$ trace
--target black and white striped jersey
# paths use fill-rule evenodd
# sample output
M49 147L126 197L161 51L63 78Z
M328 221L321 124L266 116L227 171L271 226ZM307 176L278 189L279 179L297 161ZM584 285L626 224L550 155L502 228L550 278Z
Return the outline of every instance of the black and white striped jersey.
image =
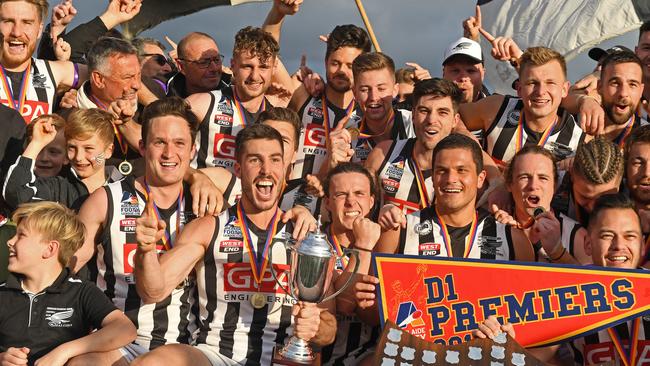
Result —
M382 195L382 205L390 203L400 208L406 208L407 213L413 212L424 208L422 196L416 180L416 166L413 161L413 148L416 141L415 137L410 139L393 141L377 173L379 186L380 186ZM433 184L431 176L431 170L420 171L424 182L424 192L426 192L426 200L429 204L433 201L434 193Z
M192 334L197 328L195 302L195 287L194 280L190 278L173 291L171 295L162 301L154 304L144 304L137 293L134 274L134 258L137 246L135 230L137 221L144 209L146 201L142 193L136 190L134 177L127 178L104 187L108 197L108 206L106 223L101 234L101 241L96 247L97 285L113 302L117 307L123 311L135 325L137 329L136 343L149 350L168 343L191 343ZM177 213L177 202L168 209L159 209L161 218L165 221L173 243L176 233ZM193 218L191 197L189 187L184 188L184 204L180 212L180 228ZM159 245L159 252L165 252L164 246Z
M476 239L468 238L471 234L472 226L471 224L461 228L447 227L450 239L449 248L445 242L443 228L433 206L407 215L407 221L406 228L401 230L400 235L398 254L405 254L425 256L456 257L508 260L515 260L514 243L508 226L495 221L494 217L486 211L481 209L477 211ZM467 247L470 242L472 247Z
M517 140L521 137L523 141L522 147L530 145L539 144L543 134L535 132L529 129L523 120L523 128L518 128L523 107L522 99L511 96L506 96L491 126L484 133L484 149L499 165L504 166L514 157L517 147ZM579 144L584 140L585 134L580 128L573 116L560 108L558 112L558 120L543 146L558 157L563 158L573 156ZM521 130L521 136L517 135Z
M209 92L211 99L210 105L206 114L199 127L196 138L197 153L191 164L192 168L200 168L218 166L226 168L232 172L235 160L235 137L239 131L256 120L258 114L264 110L269 103L265 98L258 113L252 114L242 106L238 108L232 87L221 90L216 90Z
M270 365L273 347L284 342L285 337L292 335L292 306L295 302L277 284L270 271L271 262L262 275L261 285L255 281L249 257L250 252L244 242L244 230L237 216L237 205L223 212L217 217L212 240L203 259L196 266L199 304L200 328L196 342L213 347L215 351L244 365ZM273 269L286 289L288 278L288 267L289 252L283 244L286 232L292 233L292 223L283 224L280 220L270 248ZM251 239L259 259L269 232L264 228L258 228L248 221ZM254 308L250 301L250 296L257 293L263 294L268 302L260 309Z
M57 86L49 62L50 61L32 58L29 74L26 81L24 73L17 73L5 71L6 77L0 84L0 103L4 104L14 109L19 110L12 105L11 99L17 103L20 103L22 84L26 84L25 100L21 110L19 111L26 123L29 123L35 118L41 115L52 113ZM8 84L9 91L6 90L5 83ZM7 97L11 94L11 98Z

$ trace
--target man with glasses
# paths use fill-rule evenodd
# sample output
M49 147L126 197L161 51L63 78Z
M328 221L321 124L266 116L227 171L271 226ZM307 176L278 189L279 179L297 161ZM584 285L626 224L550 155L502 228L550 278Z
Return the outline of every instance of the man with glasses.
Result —
M187 35L179 42L177 50L178 57L175 61L179 68L179 72L169 80L167 92L168 96L178 96L186 99L190 94L200 93L206 93L216 90L221 90L230 86L231 79L231 75L223 72L222 68L224 57L220 52L215 40L207 34L199 32L192 32Z

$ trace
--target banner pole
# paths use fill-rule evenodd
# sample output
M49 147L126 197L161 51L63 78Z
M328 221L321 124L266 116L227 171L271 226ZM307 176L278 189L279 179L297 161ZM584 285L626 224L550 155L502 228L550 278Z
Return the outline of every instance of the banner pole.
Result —
M371 24L370 21L367 16L361 0L355 0L357 6L365 26L368 32L374 47L377 52L381 52L381 49L375 35Z

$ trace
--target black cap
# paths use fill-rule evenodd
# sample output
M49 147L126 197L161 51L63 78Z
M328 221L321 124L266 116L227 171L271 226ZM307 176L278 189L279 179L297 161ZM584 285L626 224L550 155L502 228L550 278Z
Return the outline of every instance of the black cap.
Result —
M605 50L599 47L595 47L589 50L588 55L592 60L599 62L604 57L610 54L618 52L628 51L633 53L633 51L626 47L621 45L617 45Z

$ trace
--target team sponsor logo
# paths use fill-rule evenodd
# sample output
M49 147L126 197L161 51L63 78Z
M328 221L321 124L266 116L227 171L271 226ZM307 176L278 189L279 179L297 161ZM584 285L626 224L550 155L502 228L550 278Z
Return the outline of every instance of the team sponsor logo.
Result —
M276 282L268 266L264 273L260 285L255 281L249 263L224 263L224 291L229 292L256 292L284 294L283 290ZM288 285L289 273L289 266L281 264L273 264L273 268L280 283L286 289Z
M35 89L51 89L47 82L47 78L45 75L35 72L32 76L32 81L31 79L32 84Z
M127 275L134 273L134 258L136 251L137 247L137 243L124 243L123 246L123 264L124 274ZM135 283L133 276L127 276L126 282L131 284ZM156 245L156 249L159 254L164 251L164 247L161 245Z
M418 235L423 236L430 234L432 232L433 226L432 222L430 220L426 220L423 222L419 223L415 225L414 230Z
M221 133L214 133L214 150L212 153L214 156L215 160L227 161L233 165L235 158L235 136L230 135Z
M593 344L585 344L583 352L584 364L589 365L607 364L612 361L619 359L613 342L603 342L605 343ZM639 340L637 344L637 358L633 364L639 366L646 366L650 365L650 341L644 340ZM620 360L617 364L623 364Z
M41 115L49 113L49 103L31 100L26 100L21 111L21 114L26 123L30 123L33 119ZM6 99L2 99L0 102L8 107L10 102Z
M136 195L130 192L123 192L120 204L120 211L121 215L126 216L140 216L140 211L138 199Z
M128 219L124 219L120 220L119 225L119 230L123 232L132 233L136 232L135 231L136 225L136 219L134 218L126 218Z
M402 157L397 157L398 160L391 163L391 164L387 165L386 172L387 176L392 179L398 181L400 180L403 174L405 165L405 159Z
M382 179L382 186L384 191L389 194L394 193L398 190L400 185L399 181L398 181L391 179Z
M241 228L236 217L235 216L231 216L229 220L229 221L224 228L224 236L229 238L231 239L235 238L242 239L243 237Z
M45 318L48 322L49 327L59 328L63 328L72 327L71 318L74 313L74 308L68 308L50 307L46 307Z
M229 254L238 253L242 251L243 249L243 242L240 240L224 240L219 243L219 252Z
M421 243L423 244L419 244L419 251L420 255L432 256L436 256L440 254L441 250L441 244L437 243Z
M233 115L234 112L230 101L226 99L222 99L217 105L216 107L217 111L227 114Z
M493 256L501 255L503 254L501 249L503 242L501 238L496 237L484 236L480 236L480 242L479 246L482 254Z
M228 115L220 114L218 114L214 116L214 123L221 126L228 127L232 127L233 123L233 117Z
M506 122L506 126L509 127L515 127L518 125L521 111L519 110L512 110L508 115Z
M305 147L314 147L326 149L326 139L325 130L323 126L318 124L308 124L305 129L304 144Z
M318 120L322 121L323 119L323 112L322 108L313 106L308 108L307 114L312 117L313 120Z
M358 142L357 146L355 148L355 158L360 161L366 161L372 149L368 140L363 140Z

